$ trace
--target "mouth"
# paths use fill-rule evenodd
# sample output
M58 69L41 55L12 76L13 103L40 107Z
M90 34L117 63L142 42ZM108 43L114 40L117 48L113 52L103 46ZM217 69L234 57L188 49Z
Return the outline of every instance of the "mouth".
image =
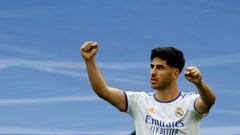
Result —
M151 83L153 84L155 84L159 81L157 79L151 78Z

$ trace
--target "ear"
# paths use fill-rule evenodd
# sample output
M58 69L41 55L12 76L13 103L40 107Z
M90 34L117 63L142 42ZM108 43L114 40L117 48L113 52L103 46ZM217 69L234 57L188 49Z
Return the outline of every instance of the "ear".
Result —
M177 79L180 74L180 73L179 69L174 69L173 72L173 78L176 79Z

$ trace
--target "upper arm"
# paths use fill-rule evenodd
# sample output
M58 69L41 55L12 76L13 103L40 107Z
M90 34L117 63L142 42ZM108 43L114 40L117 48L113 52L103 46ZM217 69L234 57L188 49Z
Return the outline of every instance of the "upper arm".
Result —
M107 87L107 91L103 97L100 98L102 98L110 103L121 111L126 111L127 107L126 109L126 97L124 93L124 91L120 90L121 89L111 87Z
M197 96L196 102L195 100L194 106L197 112L201 113L199 114L204 114L208 113L212 105L210 105L210 106L204 103L200 96L198 98Z
M208 112L209 112L209 111L214 103L215 103L216 98L214 93L208 85L202 80L201 81L199 84L196 84L198 90L200 94L200 96L196 99L195 106L196 109L199 113L204 114Z

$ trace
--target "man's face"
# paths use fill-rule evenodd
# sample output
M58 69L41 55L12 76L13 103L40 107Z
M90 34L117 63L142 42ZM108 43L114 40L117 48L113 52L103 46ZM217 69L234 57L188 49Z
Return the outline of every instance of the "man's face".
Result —
M175 75L177 74L173 73L177 71L177 69L172 67L171 67L167 65L166 60L163 60L157 57L155 57L151 62L151 68L150 75L151 87L154 89L159 90L163 90L170 86L173 80L176 79Z

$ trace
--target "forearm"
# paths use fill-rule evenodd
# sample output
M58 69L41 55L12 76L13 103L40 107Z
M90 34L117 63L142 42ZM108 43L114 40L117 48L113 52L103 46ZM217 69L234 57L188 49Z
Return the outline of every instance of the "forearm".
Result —
M204 103L206 107L210 109L210 107L214 104L216 99L215 95L209 86L207 86L207 85L203 80L197 84L195 84L199 92L200 96L201 99L203 103Z
M96 94L100 97L104 97L107 92L108 87L106 82L103 77L94 59L90 59L92 60L87 60L85 61L86 65L89 78L91 85Z

